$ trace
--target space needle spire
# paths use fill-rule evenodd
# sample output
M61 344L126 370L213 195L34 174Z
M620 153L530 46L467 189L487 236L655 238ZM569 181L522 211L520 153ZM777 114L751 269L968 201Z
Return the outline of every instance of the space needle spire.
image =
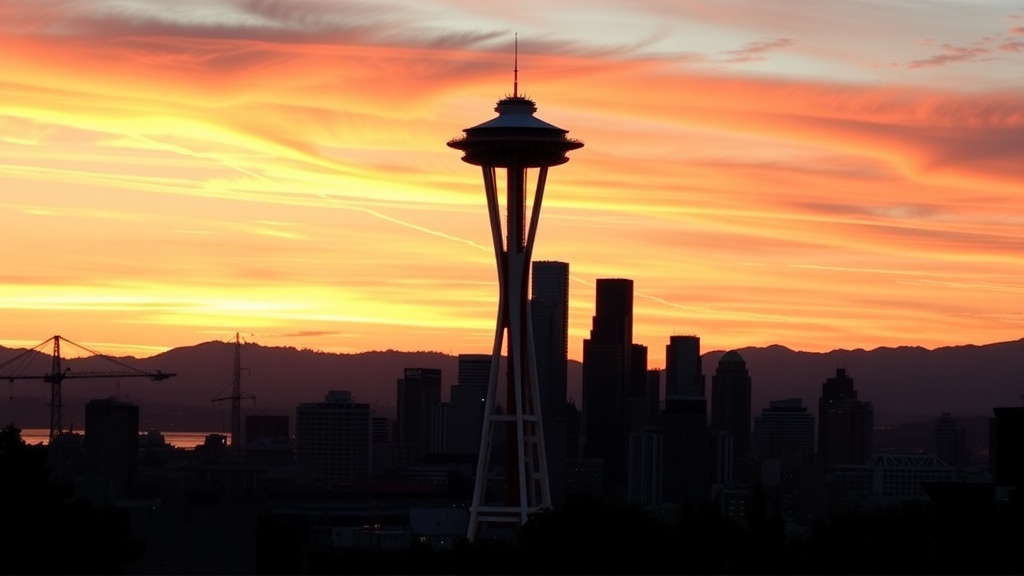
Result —
M514 84L513 97L518 97L518 48L517 33L514 38Z
M567 137L567 131L537 118L535 102L518 94L518 45L516 37L513 94L498 101L495 110L497 117L464 130L464 135L450 140L446 145L463 152L462 161L481 168L497 267L499 290L498 311L477 468L467 537L473 541L488 525L522 526L532 512L551 505L532 324L529 303L531 259L549 167L568 162L567 152L583 147L583 142ZM504 427L504 490L497 502L488 492L492 447L500 426ZM507 346L503 407L499 405L499 370L503 344ZM531 213L527 213L530 170L536 170ZM500 200L498 171L504 171L504 203Z

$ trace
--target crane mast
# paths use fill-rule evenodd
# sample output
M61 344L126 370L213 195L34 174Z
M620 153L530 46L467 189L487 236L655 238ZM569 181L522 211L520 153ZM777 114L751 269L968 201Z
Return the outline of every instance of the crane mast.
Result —
M50 415L49 430L49 439L52 441L56 434L62 430L62 381L60 345L60 336L53 336L53 348L51 374L52 378L49 381L51 385Z

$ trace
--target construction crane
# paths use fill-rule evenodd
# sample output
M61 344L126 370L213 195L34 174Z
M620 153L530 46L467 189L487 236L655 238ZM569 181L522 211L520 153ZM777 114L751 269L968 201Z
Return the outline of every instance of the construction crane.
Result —
M236 332L232 386L232 392L230 396L224 396L215 398L210 401L215 402L230 400L231 404L231 432L230 451L235 454L239 454L241 447L241 401L244 399L250 399L255 400L255 396L250 394L243 395L241 391L241 373L243 369L241 365L241 342L239 334Z
M0 364L0 379L7 379L13 386L13 381L24 379L42 380L51 384L49 441L52 441L62 430L62 382L67 379L102 378L121 378L146 377L156 381L160 381L173 377L176 373L166 373L158 370L150 372L132 367L122 362L60 336L55 335L32 348ZM92 371L74 372L69 366L62 370L61 349L62 340L96 357L102 358L123 368L118 371ZM52 340L52 368L48 374L36 374L21 372L41 352L41 348ZM11 373L4 373L8 369Z

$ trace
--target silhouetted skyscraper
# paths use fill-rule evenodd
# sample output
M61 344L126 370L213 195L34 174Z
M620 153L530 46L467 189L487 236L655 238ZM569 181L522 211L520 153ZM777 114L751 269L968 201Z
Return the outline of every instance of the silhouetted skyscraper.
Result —
M251 414L245 416L244 438L245 444L253 443L261 439L270 440L276 440L281 439L286 440L290 440L289 417L285 415Z
M368 481L371 473L371 413L369 404L355 402L350 391L329 391L323 402L299 404L296 409L295 460L310 482L327 485L350 484Z
M538 261L533 264L532 291L530 303L542 412L543 416L559 416L564 411L567 395L569 277L569 263L553 261Z
M858 400L853 380L846 372L845 368L838 368L835 376L827 379L822 386L822 393L819 399L818 426L818 452L823 466L854 464L858 465L867 463L873 454L873 433L874 415L871 403Z
M139 444L139 406L134 404L109 398L91 400L87 403L85 411L84 457L86 470L93 475L97 483L94 494L101 502L132 497L135 490Z
M966 466L968 459L967 432L965 428L958 426L957 420L948 412L944 412L937 421L933 429L934 451L936 456L945 463L951 466L958 467Z
M666 503L697 509L711 497L712 465L711 440L707 418L706 398L690 398L674 397L665 399L664 408L659 417L660 427L663 432L663 498Z
M664 434L664 497L666 502L678 505L685 505L695 509L710 497L711 466L710 437L708 425L707 401L704 395L704 378L701 366L700 339L695 336L671 336L666 349L666 396L660 421Z
M733 472L736 478L744 479L749 472L747 464L751 445L751 378L748 372L746 362L737 351L728 351L720 358L715 373L712 377L712 389L710 426L713 431L726 432L732 440Z
M627 444L630 425L631 406L642 396L646 387L646 347L632 344L633 300L633 281L628 279L598 279L596 283L596 310L589 339L583 341L583 397L584 457L603 459L605 468L603 476L610 495L625 497L627 475Z
M544 422L545 450L552 505L559 506L564 502L565 494L567 446L569 436L567 412L568 321L569 287L569 263L554 261L538 261L533 264L532 287L530 306L542 414Z
M488 381L489 381L492 358L490 354L459 354L458 359L458 383L450 389L447 448L449 453L479 455Z
M291 438L289 417L285 415L249 414L244 417L244 457L247 462L255 464L283 464L293 461L294 457L293 443Z
M1017 492L1016 496L1020 496L1020 491L1024 489L1024 407L1019 406L993 408L994 415L989 422L989 471L996 487L1014 488Z
M432 368L405 368L403 378L397 380L397 443L401 449L408 451L411 462L419 462L430 451L431 437L434 432L434 420L436 408L441 402L441 387L442 373L440 369Z
M672 335L666 349L666 367L665 398L687 397L696 398L705 398L705 380L702 368L702 362L700 350L700 340L698 336Z
M647 404L646 409L649 421L656 425L662 406L661 402L662 398L661 391L664 371L660 369L647 369L645 399Z
M752 453L757 459L773 458L791 454L797 462L801 456L812 456L815 452L815 421L813 415L809 414L799 398L769 401L769 408L763 408L761 414L754 418L752 437Z
M662 502L664 474L662 466L664 457L663 434L659 428L645 428L629 434L629 471L627 501L640 506L649 507L661 506Z

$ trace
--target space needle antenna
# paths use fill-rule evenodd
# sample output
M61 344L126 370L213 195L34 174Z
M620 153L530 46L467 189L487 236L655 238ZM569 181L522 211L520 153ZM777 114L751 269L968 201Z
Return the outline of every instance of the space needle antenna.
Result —
M518 51L517 32L514 36L514 88L513 97L518 97L518 62L517 64L518 56Z

